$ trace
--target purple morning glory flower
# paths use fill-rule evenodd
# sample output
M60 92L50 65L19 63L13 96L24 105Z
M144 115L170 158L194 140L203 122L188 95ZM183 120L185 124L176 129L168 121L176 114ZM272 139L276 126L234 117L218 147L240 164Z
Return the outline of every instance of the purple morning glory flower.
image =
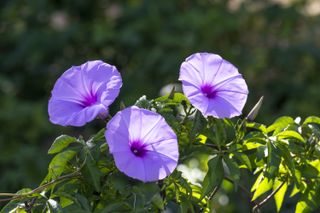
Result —
M89 61L79 66L73 66L62 74L62 76L57 80L51 93L51 97L49 101L48 109L50 120L52 123L64 126L82 126L96 118L98 116L105 117L108 113L108 107L116 98L122 85L122 80L120 74L115 66L110 65L99 60L94 61Z
M155 181L162 179L171 174L176 167L179 155L178 150L178 146L176 134L166 122L162 116L154 112L133 106L125 109L119 112L109 121L105 135L110 151L113 155L117 168L132 178L138 179L144 182Z
M218 118L229 118L240 115L242 114L242 110L246 102L248 91L246 83L242 76L238 71L236 67L229 62L225 60L218 55L209 53L197 53L188 57L181 65L179 80L182 81L183 91L192 105L196 108L205 116L212 116Z

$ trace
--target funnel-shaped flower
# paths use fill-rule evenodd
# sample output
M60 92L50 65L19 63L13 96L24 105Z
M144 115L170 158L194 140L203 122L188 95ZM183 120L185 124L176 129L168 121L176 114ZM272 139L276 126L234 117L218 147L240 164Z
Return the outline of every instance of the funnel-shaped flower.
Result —
M108 113L108 107L116 98L122 85L122 80L120 74L115 67L99 60L94 61L89 61L79 66L74 66L63 73L61 77L57 80L51 93L51 97L49 101L48 109L50 120L52 123L64 126L82 126L99 116L105 117Z
M171 174L175 168L176 168L179 154L176 134L166 122L162 116L154 112L136 107L129 107L119 112L109 121L105 135L110 151L114 157L115 163L118 169L127 175L133 178L138 179L144 182L155 181L162 179Z
M248 89L245 81L242 76L233 65L219 56L219 55L207 53L197 53L188 57L181 65L179 80L182 81L183 91L192 105L198 109L204 116L212 116L218 118L229 118L240 115L242 114L242 110L246 101L248 93Z

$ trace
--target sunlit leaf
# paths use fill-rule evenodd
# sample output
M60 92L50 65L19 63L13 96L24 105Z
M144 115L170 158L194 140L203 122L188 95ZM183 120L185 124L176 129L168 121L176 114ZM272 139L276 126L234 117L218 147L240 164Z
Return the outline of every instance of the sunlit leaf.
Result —
M294 186L290 194L290 197L292 197L296 195L296 194L300 192L299 188L295 185Z
M272 178L275 176L278 171L281 160L281 157L279 149L271 142L270 142L268 143L267 144L268 151L267 162L267 171L268 175Z
M257 123L251 122L247 122L246 125L247 128L250 128L254 129L259 130L264 133L268 132L267 131L267 129L265 125Z
M285 128L290 124L293 124L294 122L293 118L287 116L283 116L283 117L278 118L274 123L267 128L267 132L269 133L270 132L275 131L275 134L279 131L284 129Z
M63 173L66 166L69 161L75 156L77 152L72 150L67 150L65 151L60 153L55 156L50 163L48 169L49 170L48 177L49 179L58 177Z
M48 154L53 154L57 153L61 151L69 146L69 144L76 142L77 140L76 138L66 135L62 135L55 139L55 140L52 145L48 151Z
M306 118L303 124L307 124L311 123L320 124L320 117L312 116L310 116Z
M280 211L284 198L286 192L288 187L287 183L284 183L282 186L274 196L274 199L276 204L277 212L281 212ZM282 182L276 179L273 186L273 190L276 190L282 183Z
M250 170L250 171L252 170L252 166L251 162L249 158L246 154L240 153L236 152L238 153L234 153L235 157L236 158L242 163L246 166L246 168Z
M196 138L200 139L198 141L203 144L205 144L207 139L208 138L204 135L201 134Z
M264 172L261 172L256 179L254 184L253 184L251 188L251 192L254 192L257 188L263 179L264 178L263 173Z
M261 182L257 182L259 183L255 186L251 188L256 188L254 193L253 196L252 201L256 200L258 198L265 193L271 189L272 189L273 185L273 180L269 180L268 178L264 177Z
M285 131L281 132L276 135L278 139L289 139L291 138L296 139L302 142L305 142L304 138L297 132L290 130Z

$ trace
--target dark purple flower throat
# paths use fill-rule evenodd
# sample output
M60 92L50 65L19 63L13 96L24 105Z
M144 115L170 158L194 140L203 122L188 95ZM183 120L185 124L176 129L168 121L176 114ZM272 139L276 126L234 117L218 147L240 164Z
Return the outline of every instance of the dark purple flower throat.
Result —
M208 84L205 84L201 86L201 91L207 98L212 99L216 97L217 92L214 88L214 87Z
M146 154L147 150L145 147L145 146L141 141L137 140L135 141L131 141L133 142L129 143L131 152L136 156L138 157L142 157Z
M81 102L81 104L84 108L95 104L96 103L98 98L97 99L97 95L92 92L89 93L89 94L82 98L84 99Z

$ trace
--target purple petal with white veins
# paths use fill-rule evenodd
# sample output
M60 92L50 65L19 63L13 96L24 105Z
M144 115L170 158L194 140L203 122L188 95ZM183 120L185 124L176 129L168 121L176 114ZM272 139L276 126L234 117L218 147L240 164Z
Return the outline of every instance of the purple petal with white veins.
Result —
M166 122L163 117L156 113L145 109L141 109L137 107L129 107L119 112L108 122L105 134L106 139L109 146L109 151L113 154L116 164L120 171L133 178L146 182L162 179L172 173L177 165L178 158L179 156L177 138L174 132Z
M91 121L100 115L102 117L107 115L109 106L116 98L122 85L122 80L120 74L114 66L105 63L98 60L96 61L90 61L79 66L74 66L64 72L54 85L49 102L48 109L50 120L53 123L65 126L82 126Z
M229 62L223 59L219 55L208 53L197 53L188 57L185 62L182 63L180 70L179 80L182 81L183 92L187 97L192 105L198 109L204 116L213 116L219 118L229 118L240 115L247 98L248 90L246 83L242 76L234 66Z

